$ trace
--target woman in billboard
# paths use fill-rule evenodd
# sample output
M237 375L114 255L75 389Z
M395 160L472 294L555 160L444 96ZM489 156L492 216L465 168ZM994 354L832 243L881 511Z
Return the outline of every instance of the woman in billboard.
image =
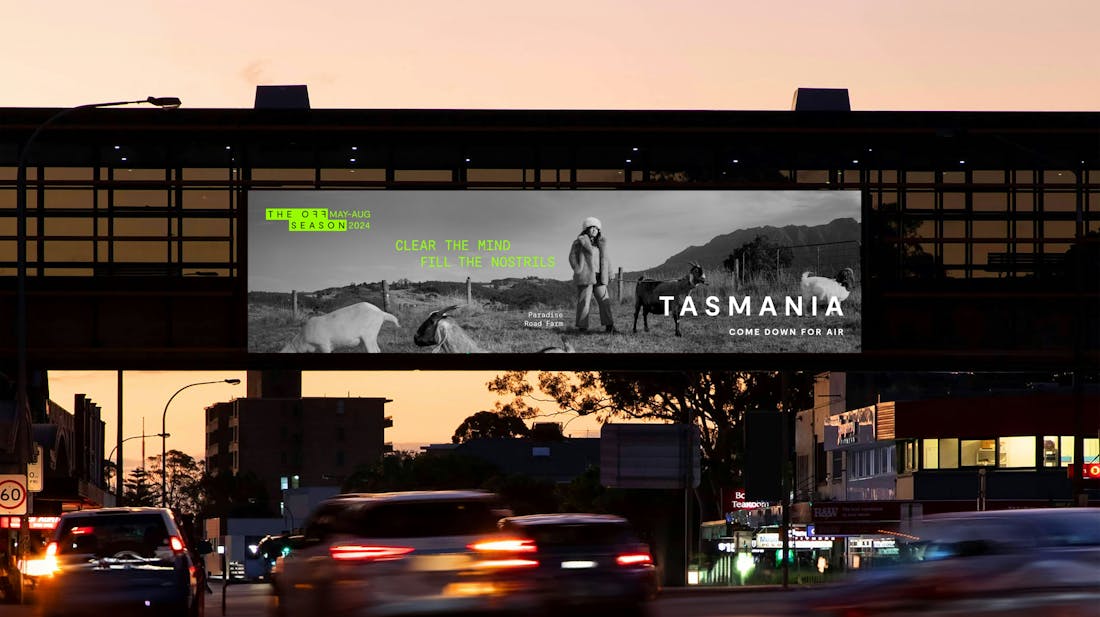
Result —
M575 327L582 332L588 330L590 300L595 296L600 311L600 321L606 332L617 333L614 323L611 304L607 288L611 270L607 249L606 237L602 233L602 224L596 217L586 217L582 224L582 231L572 244L569 256L569 263L573 270L573 280L578 289Z

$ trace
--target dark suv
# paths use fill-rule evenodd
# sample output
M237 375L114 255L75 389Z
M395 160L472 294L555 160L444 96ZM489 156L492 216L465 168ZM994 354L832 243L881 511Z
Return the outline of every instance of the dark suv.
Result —
M47 559L55 561L52 575L45 577L39 595L41 612L45 617L77 615L110 615L114 617L130 614L153 615L171 617L202 617L204 610L204 572L199 561L200 547L189 547L182 526L170 510L159 508L108 508L67 513L62 516L52 541L47 548Z
M657 575L648 546L638 539L627 520L617 516L593 514L543 514L504 518L499 525L505 535L521 538L531 543L538 565L534 572L548 614L561 614L561 610L585 607L602 609L613 614L644 614L645 602L655 597L658 590Z

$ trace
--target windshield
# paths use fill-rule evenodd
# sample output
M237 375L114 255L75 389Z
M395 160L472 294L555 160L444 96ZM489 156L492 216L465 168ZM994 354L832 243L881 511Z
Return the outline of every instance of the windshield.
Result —
M169 542L169 534L162 516L158 514L119 514L68 518L63 521L58 534L58 554L91 555L97 558L136 559L171 559L173 554Z

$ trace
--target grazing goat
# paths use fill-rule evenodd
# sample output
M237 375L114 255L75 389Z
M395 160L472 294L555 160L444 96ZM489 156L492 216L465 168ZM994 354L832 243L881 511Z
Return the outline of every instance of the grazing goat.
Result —
M539 350L538 353L575 353L575 347L563 336L561 336L561 346L551 346L545 347Z
M801 281L801 295L808 302L815 297L819 303L828 304L830 298L834 297L841 302L848 298L850 292L848 288L836 280L825 277L813 276L807 271L802 274Z
M414 344L423 347L434 346L433 353L481 353L485 352L448 313L456 309L459 305L453 305L443 309L432 312L424 322L419 327L414 337Z
M837 282L844 286L850 292L855 284L855 277L854 270L847 267L839 270L835 278Z
M706 284L706 278L701 266L694 262L689 262L690 269L687 275L679 279L670 281L663 281L648 279L642 279L636 284L633 332L637 333L638 312L642 310L644 330L648 332L648 314L652 313L656 314L664 312L665 304L661 297L674 297L674 305L671 313L675 326L675 336L682 336L679 324L680 312L685 299L697 285Z
M377 342L377 336L383 324L387 321L401 327L396 317L367 302L359 302L333 311L326 314L309 318L292 340L281 349L281 353L310 353L314 352L331 353L335 348L363 346L368 353L377 353L381 351Z

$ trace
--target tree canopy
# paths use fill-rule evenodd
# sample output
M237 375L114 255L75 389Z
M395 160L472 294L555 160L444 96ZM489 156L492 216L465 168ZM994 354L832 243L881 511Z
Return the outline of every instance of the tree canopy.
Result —
M452 437L452 443L464 443L473 439L484 438L505 438L524 437L529 434L529 429L522 419L517 415L507 412L479 411L464 420L457 428Z

